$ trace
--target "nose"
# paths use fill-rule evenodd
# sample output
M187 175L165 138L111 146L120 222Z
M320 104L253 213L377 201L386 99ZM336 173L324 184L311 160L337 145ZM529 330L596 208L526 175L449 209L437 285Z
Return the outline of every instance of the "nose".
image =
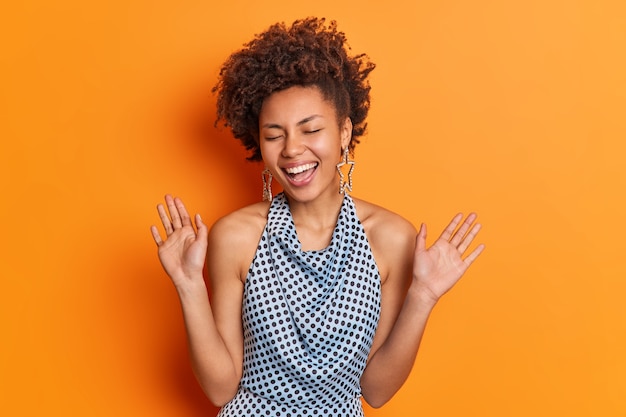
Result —
M303 153L304 149L304 144L303 140L300 135L294 134L296 135L292 134L287 136L284 141L284 145L281 153L283 157L288 158L292 158L297 156Z

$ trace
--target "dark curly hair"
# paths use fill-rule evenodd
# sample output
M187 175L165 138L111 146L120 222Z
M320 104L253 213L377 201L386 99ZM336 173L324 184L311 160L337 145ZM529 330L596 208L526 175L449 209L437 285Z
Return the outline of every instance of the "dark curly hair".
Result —
M294 86L315 86L319 88L324 98L334 104L339 122L350 116L353 125L352 138L349 146L351 151L365 132L367 125L365 121L370 105L370 87L367 77L375 66L364 53L349 58L345 34L338 31L336 22L332 21L326 26L324 18L311 18L295 21L289 28L283 23L274 24L228 58L221 68L218 81L212 91L217 93L217 124L222 121L251 153L249 160L258 161L262 159L259 143L259 116L263 100L273 93Z

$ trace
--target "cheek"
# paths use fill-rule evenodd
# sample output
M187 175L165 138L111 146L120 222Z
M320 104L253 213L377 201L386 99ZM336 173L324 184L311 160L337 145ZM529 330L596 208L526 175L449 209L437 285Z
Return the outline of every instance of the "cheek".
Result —
M341 150L341 142L335 135L330 137L322 138L314 145L317 153L325 158L339 161L342 155Z
M279 161L281 158L281 154L283 150L282 146L279 141L274 142L266 142L260 146L259 150L260 149L262 161L266 166L270 167L278 165Z
M273 154L271 146L268 146L267 142L261 142L259 145L259 149L261 154L262 160L262 161L266 163L271 159Z

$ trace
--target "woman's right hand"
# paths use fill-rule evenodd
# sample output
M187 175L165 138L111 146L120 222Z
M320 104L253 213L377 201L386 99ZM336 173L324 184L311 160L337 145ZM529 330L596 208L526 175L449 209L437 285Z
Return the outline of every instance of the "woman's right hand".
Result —
M157 204L157 210L165 231L166 236L164 241L155 225L151 226L151 232L158 249L158 256L163 267L177 288L193 282L202 278L202 271L205 261L208 242L208 229L201 219L200 215L196 213L195 222L197 233L193 225L190 217L181 199L166 195L165 202L167 209L161 204Z

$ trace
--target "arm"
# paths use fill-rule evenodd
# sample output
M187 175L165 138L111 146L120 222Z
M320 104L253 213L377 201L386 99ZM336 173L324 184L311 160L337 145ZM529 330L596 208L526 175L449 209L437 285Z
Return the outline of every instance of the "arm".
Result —
M477 216L471 213L456 233L455 231L463 216L457 214L440 237L430 248L426 249L426 228L423 224L416 238L415 245L409 244L406 238L396 243L399 247L397 251L389 251L386 260L390 262L389 275L384 285L382 304L381 310L387 309L385 320L381 317L382 340L372 355L361 379L362 392L365 399L372 407L380 407L390 399L404 383L412 368L424 331L429 316L440 297L454 285L485 247L481 244L464 259L462 257L480 229L480 224L472 225ZM407 281L406 277L410 277L409 286L403 301L401 297ZM392 325L385 324L390 321L394 321Z
M223 405L235 395L241 375L243 342L239 345L241 339L240 308L241 303L242 283L237 277L232 259L221 255L228 243L220 242L220 230L212 230L210 234L198 214L195 218L197 233L181 200L167 195L166 200L168 214L161 204L157 208L166 233L166 241L162 240L156 227L151 228L154 239L158 246L159 258L165 270L172 280L180 299L188 340L188 346L193 370L199 382L209 399L216 405ZM220 304L219 313L214 315L215 306L211 306L202 272L208 248L209 271L215 276L214 296L228 300ZM239 302L239 309L232 307Z

